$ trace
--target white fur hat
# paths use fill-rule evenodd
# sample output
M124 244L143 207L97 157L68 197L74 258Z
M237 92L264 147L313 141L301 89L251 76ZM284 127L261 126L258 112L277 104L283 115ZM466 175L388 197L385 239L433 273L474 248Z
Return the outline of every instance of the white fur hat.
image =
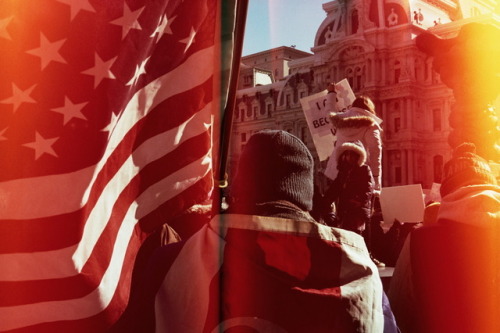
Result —
M358 165L361 166L365 164L367 156L366 152L363 145L361 141L357 140L357 141L346 142L344 143L339 147L335 150L335 157L337 161L338 161L340 157L344 152L348 150L352 150L353 151L359 155Z

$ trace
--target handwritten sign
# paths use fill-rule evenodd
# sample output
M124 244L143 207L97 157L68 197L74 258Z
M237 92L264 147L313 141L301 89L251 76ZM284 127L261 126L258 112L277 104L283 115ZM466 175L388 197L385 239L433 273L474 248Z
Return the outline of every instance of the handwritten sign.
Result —
M335 138L335 134L330 124L329 112L342 112L350 106L354 100L355 96L346 78L335 84L336 90L336 105L334 111L332 106L328 105L327 100L327 90L300 99L301 104L317 152L320 160L323 161L330 157L333 151Z

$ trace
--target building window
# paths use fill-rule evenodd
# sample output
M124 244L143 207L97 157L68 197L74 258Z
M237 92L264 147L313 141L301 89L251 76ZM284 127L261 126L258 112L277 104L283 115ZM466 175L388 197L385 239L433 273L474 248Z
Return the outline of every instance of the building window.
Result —
M394 168L395 174L395 183L399 183L398 184L402 182L402 172L401 167L396 167Z
M290 105L290 96L291 98L290 94L286 94L286 106L289 107Z
M346 70L346 77L348 80L350 86L353 87L354 87L354 77L353 70L350 68ZM357 89L352 88L355 90Z
M256 115L258 112L258 106L253 106L253 115Z
M266 109L265 108L261 108L260 111L260 115L265 115L266 113Z
M300 137L303 142L306 143L307 139L307 134L308 130L307 127L301 127L301 132Z
M394 66L394 83L398 84L400 79L401 73L401 65L399 61L395 61Z
M243 107L241 110L240 108L241 116L240 118L242 122L244 119L245 110Z
M362 71L360 67L357 67L355 71L354 84L353 90L360 91L358 90L362 89Z
M415 62L414 66L415 74L415 79L420 82L424 80L425 65L420 59L416 59Z
M359 27L359 23L358 12L359 11L355 10L352 12L351 19L351 33L353 34L357 33Z
M396 133L400 130L401 126L401 119L399 117L395 117L397 118L394 118L394 132Z
M249 108L248 107L246 115L249 120L252 116L252 110L253 109Z
M433 122L433 130L436 131L440 131L442 130L441 117L441 110L439 109L434 109L432 110Z
M442 179L443 163L443 156L439 155L435 155L433 159L434 178L434 182L436 183L440 183Z

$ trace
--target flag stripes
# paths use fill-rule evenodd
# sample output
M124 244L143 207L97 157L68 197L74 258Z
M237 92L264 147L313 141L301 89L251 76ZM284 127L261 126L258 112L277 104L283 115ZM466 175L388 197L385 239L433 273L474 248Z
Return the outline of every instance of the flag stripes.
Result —
M165 1L119 0L103 3L91 0L77 3L60 0L40 0L37 6L0 4L0 13L14 15L6 27L10 38L0 30L0 44L9 50L2 59L15 60L14 53L21 52L18 62L27 64L22 77L11 67L7 71L4 93L0 94L0 153L11 158L0 166L0 227L0 332L104 332L121 314L128 300L131 275L137 250L149 232L191 205L206 200L213 189L212 170L212 131L219 107L214 96L219 94L216 54L219 46L216 36L218 1L206 0ZM32 25L24 31L19 25L32 16Z

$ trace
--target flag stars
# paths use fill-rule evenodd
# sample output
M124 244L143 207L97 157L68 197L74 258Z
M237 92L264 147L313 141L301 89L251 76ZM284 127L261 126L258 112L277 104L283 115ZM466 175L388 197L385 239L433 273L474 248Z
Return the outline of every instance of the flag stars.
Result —
M171 24L172 24L176 17L177 16L171 17L173 18L168 19L166 15L163 15L157 27L150 37L152 37L154 42L157 43L161 38L164 34L173 34L173 32L171 28Z
M52 109L51 111L62 114L63 116L63 125L66 125L71 119L75 118L84 120L88 119L83 115L81 111L83 108L87 103L88 102L78 104L74 104L68 97L65 97L65 99L64 106L59 108Z
M196 32L192 27L191 30L190 35L186 38L182 40L180 40L181 43L185 43L186 45L184 52L186 52L190 47L194 41L196 33Z
M96 13L94 9L89 2L89 0L77 0L79 1L71 0L57 0L58 2L66 4L70 6L70 18L72 21L79 11L84 10Z
M126 86L135 85L141 75L146 74L146 72L145 67L150 58L150 56L143 61L142 60L141 64L136 66L136 69L134 74L130 81L126 84Z
M0 38L4 38L10 40L12 39L10 35L7 30L7 27L10 23L13 18L13 16L11 16L6 18L0 19Z
M50 42L43 33L40 33L40 46L39 48L26 51L26 53L34 55L40 57L41 63L41 71L52 61L54 61L66 64L66 60L60 55L59 50L62 46L65 41L65 39L54 42Z
M36 102L30 95L35 87L37 85L34 85L29 88L25 90L22 90L18 88L15 84L12 84L13 90L12 88L13 93L14 94L10 97L1 101L0 102L0 103L7 104L12 104L14 108L13 110L15 113L22 103L36 103Z
M24 144L23 146L33 149L34 149L35 153L35 161L39 158L44 154L52 155L53 156L58 157L57 153L56 153L52 147L54 144L58 139L57 137L53 138L46 138L37 132L35 132L35 141L33 142Z
M120 117L112 112L111 114L111 118L109 123L106 127L101 130L101 132L108 132L108 139L110 138L117 124Z
M144 9L144 7L134 11L131 11L127 4L125 2L123 16L109 23L113 24L118 25L122 27L122 40L127 35L130 29L136 29L143 30L138 22L138 19Z
M94 89L98 86L102 80L106 78L111 79L116 79L115 75L112 73L110 69L116 59L116 57L104 62L96 52L95 57L95 66L82 72L83 74L94 75Z

